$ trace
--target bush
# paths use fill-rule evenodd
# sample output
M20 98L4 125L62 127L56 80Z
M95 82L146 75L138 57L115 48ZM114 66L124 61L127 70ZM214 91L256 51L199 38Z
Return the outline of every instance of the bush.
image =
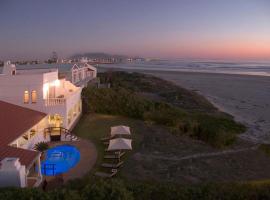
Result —
M113 179L111 180L105 181L103 180L99 180L92 184L89 184L85 186L82 192L82 195L83 199L88 200L133 200L133 196L131 192L127 190L126 186L125 185L122 181Z
M203 141L217 147L222 147L232 144L235 140L237 134L245 131L245 126L235 122L231 116L218 112L206 101L202 98L198 98L198 95L178 87L168 82L161 79L136 73L130 73L119 72L114 75L110 74L110 78L106 78L106 74L102 74L103 80L110 80L114 88L100 89L94 88L92 87L84 88L82 93L83 99L83 109L84 113L93 112L105 114L118 115L144 120L147 124L156 124L166 126L174 134L184 134ZM160 96L165 97L165 101L155 101L138 94L137 92L157 92L160 90L164 92L158 93ZM166 89L167 91L173 90L175 92L168 92L165 94ZM208 109L209 113L204 110Z
M40 142L36 144L34 148L34 149L38 151L43 152L47 150L49 148L48 143L44 142Z
M85 102L83 108L85 113L90 112L94 112L108 114L122 115L134 118L142 119L144 112L149 109L153 106L151 102L141 97L136 96L130 91L123 89L118 90L105 88L101 89L97 89L90 87L83 89L82 95Z
M87 199L96 200L155 200L159 199L174 200L220 200L241 200L270 199L270 181L259 182L239 183L214 183L189 186L185 185L177 185L170 183L154 183L156 182L148 183L141 182L131 183L122 181L117 179L107 180L99 180L94 181L89 179L85 184L81 185L75 189L73 189L68 185L62 188L56 189L48 192L44 192L40 189L28 188L24 189L16 188L0 188L0 200L14 200L12 199L22 200L89 200Z
M266 155L270 156L270 145L268 144L260 144L259 149L265 153Z
M44 192L37 189L25 188L26 189L12 188L1 188L0 191L0 199L3 200L15 200L13 199L22 200L30 200L28 199L35 200L50 200L51 198L45 193Z

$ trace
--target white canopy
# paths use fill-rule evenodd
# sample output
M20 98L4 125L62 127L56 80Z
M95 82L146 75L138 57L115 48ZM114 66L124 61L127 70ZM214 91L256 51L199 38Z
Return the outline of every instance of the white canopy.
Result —
M127 126L126 126L120 125L122 126L117 126L111 127L111 137L114 137L116 135L128 135L132 134L130 132L130 128Z
M109 151L120 150L132 150L132 146L131 144L132 140L131 139L118 138L110 140L108 149Z

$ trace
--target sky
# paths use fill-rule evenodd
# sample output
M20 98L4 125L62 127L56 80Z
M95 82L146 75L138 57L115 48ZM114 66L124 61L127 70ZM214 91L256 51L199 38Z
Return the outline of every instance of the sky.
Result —
M0 0L0 60L37 59L45 59L50 57L53 51L57 52L60 57L68 57L75 53L98 52L136 56L160 58L195 58L218 59L270 59L270 0L264 0L44 0Z

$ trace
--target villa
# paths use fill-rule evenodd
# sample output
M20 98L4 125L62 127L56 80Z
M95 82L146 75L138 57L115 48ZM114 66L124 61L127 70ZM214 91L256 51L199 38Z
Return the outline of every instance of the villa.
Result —
M76 139L76 137L71 135L71 131L81 116L82 110L81 92L83 87L86 86L88 81L96 78L97 73L95 68L85 63L82 65L73 65L70 77L58 79L58 69L16 69L16 66L7 61L0 76L0 171L0 186L16 186L20 187L37 186L42 182L42 176L40 166L40 153L33 149L38 142L61 141Z

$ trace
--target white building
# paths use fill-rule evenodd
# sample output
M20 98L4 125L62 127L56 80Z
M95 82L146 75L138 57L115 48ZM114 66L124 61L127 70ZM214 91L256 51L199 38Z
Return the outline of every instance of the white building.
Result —
M42 182L42 177L40 163L40 153L32 149L37 142L49 140L49 135L45 135L43 130L47 125L48 116L44 113L25 108L12 104L0 101L0 174L0 187L11 186L23 187L32 186L37 186Z
M3 72L0 76L0 100L31 109L46 113L49 115L49 124L53 127L63 127L71 130L81 113L81 92L82 88L76 86L69 81L62 79L58 79L58 69L40 69L20 70L16 70L16 66L7 62L3 68Z
M58 78L58 69L40 69L18 70L15 65L11 64L10 62L6 62L0 75L0 186L17 186L21 187L32 186L36 186L41 182L42 178L40 171L36 172L35 168L37 165L40 170L40 153L33 150L35 144L42 141L61 140L66 140L77 139L70 132L80 117L82 110L81 94L82 86L76 86L71 82L77 83L81 82L84 83L86 79L91 79L96 77L96 69L90 66L73 67L71 71L72 81ZM78 74L79 79L75 78Z
M73 84L82 86L86 86L89 81L96 78L97 76L97 69L94 67L86 63L81 63L79 64L74 64L72 68L71 69L71 75L70 79Z

